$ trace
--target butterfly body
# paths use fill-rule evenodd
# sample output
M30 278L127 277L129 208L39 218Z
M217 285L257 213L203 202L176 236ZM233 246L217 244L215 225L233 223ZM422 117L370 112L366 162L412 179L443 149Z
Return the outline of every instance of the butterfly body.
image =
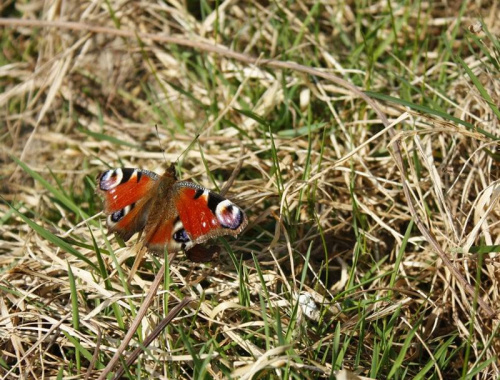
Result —
M104 198L104 212L107 216L108 230L116 233L126 241L139 231L144 231L143 237L144 243L148 249L155 252L188 250L195 245L218 236L229 235L236 236L244 229L248 222L242 210L233 203L219 195L189 181L177 181L175 168L172 164L162 176L146 170L123 168L105 171L97 176L97 192Z

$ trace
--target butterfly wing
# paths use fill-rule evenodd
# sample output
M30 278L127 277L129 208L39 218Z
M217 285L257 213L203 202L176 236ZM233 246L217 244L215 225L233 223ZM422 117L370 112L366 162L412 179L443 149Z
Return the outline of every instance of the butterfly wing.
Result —
M160 199L156 199L153 203L150 219L146 228L145 244L150 250L160 252L167 248L169 252L188 250L194 246L214 237L225 235L237 235L247 226L247 220L243 211L234 204L221 196L191 182L184 181L177 182L162 191L162 185L159 186Z
M244 212L232 202L218 194L210 191L192 182L183 181L177 182L174 186L174 201L179 217L188 236L194 244L198 244L215 237L219 236L228 235L237 236L246 226L248 222Z
M145 233L144 243L149 250L158 253L162 253L166 247L169 253L190 249L193 245L193 243L187 235L180 220L178 217L169 217L161 219L158 223L150 223L145 227L146 235Z
M158 185L160 176L152 172L144 170L129 168L120 168L118 169L110 170L100 173L97 178L97 187L96 191L103 197L104 203L104 212L107 216L107 224L109 232L115 232L126 241L135 233L143 229L146 224L151 206L152 195L155 193L154 188Z

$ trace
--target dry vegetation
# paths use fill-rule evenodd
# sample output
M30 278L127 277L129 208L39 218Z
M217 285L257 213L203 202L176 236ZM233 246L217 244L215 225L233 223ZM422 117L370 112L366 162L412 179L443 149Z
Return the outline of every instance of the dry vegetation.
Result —
M149 256L127 282L140 245L136 236L126 244L106 233L94 182L97 173L109 167L138 167L162 173L166 161L177 161L180 174L212 189L221 189L240 162L241 166L227 196L244 208L251 222L239 239L217 239L222 252L212 264L193 263L180 253L168 267L159 290L123 356L139 347L142 353L126 374L133 377L192 378L327 378L344 368L366 378L499 379L500 228L499 223L499 83L498 2L398 2L326 1L220 2L95 2L63 1L1 3L0 100L1 130L0 277L0 376L7 378L97 378L115 352L133 320L165 257ZM142 341L171 310L188 296L192 300L146 349ZM361 94L335 77L353 84L377 101L375 108ZM476 22L484 16L482 31Z

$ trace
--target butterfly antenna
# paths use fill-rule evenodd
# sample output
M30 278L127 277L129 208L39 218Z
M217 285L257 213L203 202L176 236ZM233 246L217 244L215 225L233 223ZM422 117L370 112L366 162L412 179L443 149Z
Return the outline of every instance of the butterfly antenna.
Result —
M161 143L161 139L160 138L158 129L157 124L155 124L155 128L159 144L160 148L162 151L164 158L164 159L167 164L167 161L164 149L163 148Z

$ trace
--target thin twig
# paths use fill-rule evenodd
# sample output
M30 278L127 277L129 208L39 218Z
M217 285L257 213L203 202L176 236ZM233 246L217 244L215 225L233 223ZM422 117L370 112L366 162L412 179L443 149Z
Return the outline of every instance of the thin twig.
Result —
M165 328L176 316L184 307L192 301L192 298L186 297L176 306L172 309L169 313L154 329L150 334L144 341L142 345L136 348L129 356L125 363L125 367L122 366L118 369L114 378L116 380L120 378L123 374L126 368L130 367L144 350L144 349L148 347Z
M97 380L104 380L114 367L119 360L139 326L155 296L158 288L164 277L166 263L163 263L152 284L146 297L128 331L119 347ZM169 263L174 258L175 254L170 254L168 260Z

